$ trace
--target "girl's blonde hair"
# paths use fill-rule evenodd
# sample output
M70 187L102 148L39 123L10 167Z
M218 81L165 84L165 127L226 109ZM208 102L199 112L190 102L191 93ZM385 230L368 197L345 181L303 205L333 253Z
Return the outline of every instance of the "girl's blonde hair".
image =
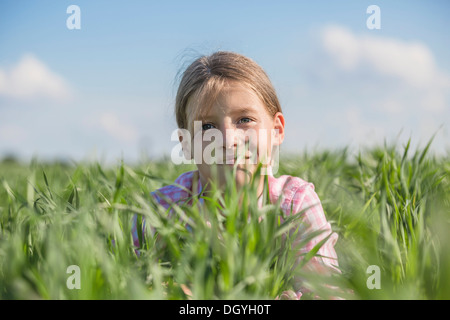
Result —
M175 111L177 124L180 129L190 129L192 124L189 121L187 110L188 104L192 103L194 107L191 111L193 119L197 119L202 109L211 107L222 89L230 82L236 82L244 85L250 89L256 94L266 107L269 114L273 116L278 112L282 111L279 101L274 88L269 78L263 69L253 60L242 55L232 52L220 51L207 56L203 56L197 59L187 67L183 74L178 88L175 105Z

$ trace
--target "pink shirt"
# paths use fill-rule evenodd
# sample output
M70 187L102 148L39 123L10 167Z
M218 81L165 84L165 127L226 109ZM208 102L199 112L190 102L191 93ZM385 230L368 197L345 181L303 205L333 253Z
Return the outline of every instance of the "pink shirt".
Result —
M276 203L281 196L281 208L286 216L300 212L303 216L301 220L302 224L301 236L295 241L302 241L302 238L315 231L321 230L323 232L313 238L305 245L300 248L298 254L300 260L302 255L308 253L317 244L327 237L329 237L316 254L305 266L308 270L321 273L333 270L339 272L337 256L334 248L338 235L332 232L330 224L326 219L318 196L314 190L313 184L296 177L285 175L276 178L268 174L269 195L271 203ZM168 209L171 202L176 202L183 201L191 196L184 188L188 190L192 189L194 173L199 171L191 171L182 174L176 179L174 184L163 187L152 193L152 196L156 199L159 204ZM135 246L139 248L139 243L136 226L136 215L133 221L133 238ZM199 178L197 178L197 194L201 193L201 183ZM300 282L295 290L300 290ZM301 293L298 291L296 296L300 297ZM198 177L198 173L194 176Z

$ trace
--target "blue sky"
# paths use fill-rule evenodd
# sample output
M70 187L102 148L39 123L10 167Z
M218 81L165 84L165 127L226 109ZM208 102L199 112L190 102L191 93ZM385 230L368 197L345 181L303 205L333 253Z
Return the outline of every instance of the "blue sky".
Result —
M177 71L199 54L209 54L216 50L236 51L256 60L268 73L278 93L286 119L286 137L282 151L299 152L307 148L337 148L348 146L355 149L398 139L400 146L411 137L414 145L424 145L440 127L433 146L435 152L444 152L449 148L450 90L450 39L448 35L450 7L449 1L160 1L19 1L5 0L0 2L0 156L11 153L27 159L33 156L44 158L96 159L115 161L120 158L131 161L138 159L142 153L155 157L170 153L175 144L170 138L176 127L173 111ZM381 8L381 30L371 30L366 27L367 7L374 4ZM69 30L66 25L68 5L78 5L81 13L81 30Z

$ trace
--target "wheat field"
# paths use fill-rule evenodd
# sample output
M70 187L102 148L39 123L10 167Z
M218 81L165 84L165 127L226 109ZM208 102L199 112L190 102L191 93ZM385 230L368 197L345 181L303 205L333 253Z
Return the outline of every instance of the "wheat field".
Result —
M218 191L205 199L206 212L195 207L175 206L171 217L151 200L150 192L164 185L172 183L179 174L194 168L190 165L174 165L169 158L130 165L120 161L116 164L45 162L34 159L28 163L6 160L0 163L0 299L276 299L283 291L291 288L293 277L301 274L300 267L293 268L295 257L284 234L297 221L290 219L280 223L280 213L276 206L267 203L259 210L251 185L239 192L229 183L224 197ZM282 156L278 174L291 174L313 183L320 198L326 215L339 239L335 247L339 258L341 275L308 277L306 281L312 292L301 299L329 299L336 295L345 299L450 299L450 176L450 157L430 155L429 146L412 151L409 143L404 146L383 146L361 150L356 157L346 149L323 151L305 151L301 154ZM134 215L147 221L144 233L139 233L142 243L140 248L132 247L131 220ZM249 205L239 205L239 198L244 197ZM193 231L185 229L187 219L191 223ZM306 261L316 254L314 250L304 257Z

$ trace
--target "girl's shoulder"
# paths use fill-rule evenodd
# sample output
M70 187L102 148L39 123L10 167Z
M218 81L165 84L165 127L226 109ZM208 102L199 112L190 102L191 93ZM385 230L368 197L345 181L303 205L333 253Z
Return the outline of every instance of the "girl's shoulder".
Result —
M281 209L289 210L293 209L296 211L303 207L307 203L320 202L319 198L314 190L314 186L313 184L298 177L287 175L283 175L277 178L269 175L269 191L272 204L280 201Z
M175 203L179 201L187 198L190 196L193 182L193 178L197 171L189 171L184 173L177 177L173 184L167 185L160 188L150 193L162 206L168 207L171 203Z
M287 175L283 175L277 178L271 175L269 177L269 186L271 194L273 193L274 196L281 196L289 197L294 195L295 193L311 189L314 190L314 186L313 184L302 179L298 177Z

